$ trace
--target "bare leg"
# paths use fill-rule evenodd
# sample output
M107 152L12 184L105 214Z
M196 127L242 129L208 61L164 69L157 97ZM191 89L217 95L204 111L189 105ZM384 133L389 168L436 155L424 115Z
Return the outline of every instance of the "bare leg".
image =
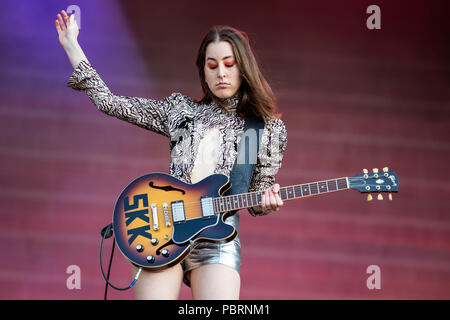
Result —
M170 268L158 272L148 271L143 269L138 279L133 288L134 288L135 298L138 300L175 300L179 298L183 274L183 273L180 263ZM138 269L132 264L133 278Z
M234 269L228 266L221 264L208 264L195 269L190 272L190 279L193 299L202 300L209 300L213 299L222 300L238 300L240 292L240 277L238 272Z

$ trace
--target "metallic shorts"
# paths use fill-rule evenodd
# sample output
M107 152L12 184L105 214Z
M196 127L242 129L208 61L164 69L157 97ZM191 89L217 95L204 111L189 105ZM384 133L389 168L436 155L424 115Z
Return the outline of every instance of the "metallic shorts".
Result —
M190 281L188 275L189 271L208 264L223 264L229 266L234 269L240 274L241 258L240 254L241 250L240 240L238 236L234 240L224 243L212 243L204 242L195 247L191 252L181 263L184 275L183 278L183 282L188 286L190 286ZM237 212L235 215L227 218L225 222L235 227L238 232L239 224L239 216Z

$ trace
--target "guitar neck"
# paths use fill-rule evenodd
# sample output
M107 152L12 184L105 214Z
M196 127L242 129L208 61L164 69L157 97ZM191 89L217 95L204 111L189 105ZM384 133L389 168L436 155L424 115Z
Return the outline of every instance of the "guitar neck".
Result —
M337 191L341 191L349 189L349 181L348 177L344 177L340 178L303 184L281 187L279 193L280 197L283 201L303 198L315 195L324 194ZM252 192L233 195L214 198L213 200L214 206L214 211L217 213L228 211L237 210L261 205L261 197L264 191L258 191L256 192Z

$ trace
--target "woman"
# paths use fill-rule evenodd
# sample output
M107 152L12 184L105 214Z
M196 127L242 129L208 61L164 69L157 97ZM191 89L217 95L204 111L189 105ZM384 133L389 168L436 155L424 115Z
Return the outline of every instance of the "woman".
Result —
M202 41L198 54L197 65L204 96L202 100L196 101L180 93L174 93L162 100L117 96L111 93L96 71L90 64L77 41L78 29L74 16L62 11L55 22L60 42L67 54L74 70L67 84L71 88L84 91L100 111L169 137L171 153L170 175L188 183L195 183L214 173L220 173L229 176L237 155L237 146L240 141L246 117L253 115L263 117L265 125L249 191L264 191L260 206L249 208L250 213L256 216L279 210L283 203L278 194L280 186L274 183L274 177L281 165L282 156L287 144L286 130L283 122L275 117L272 91L260 72L244 32L228 27L218 27L211 29ZM225 244L213 243L200 244L179 264L159 272L143 271L134 287L136 299L178 299L182 281L191 287L193 299L239 299L240 285L240 242L238 237ZM225 221L237 228L239 216L235 214ZM133 266L134 274L138 270Z

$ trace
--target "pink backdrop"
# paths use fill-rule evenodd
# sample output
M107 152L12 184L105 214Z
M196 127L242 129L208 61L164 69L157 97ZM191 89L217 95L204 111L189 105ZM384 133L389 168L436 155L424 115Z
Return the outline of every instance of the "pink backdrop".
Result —
M351 191L287 202L278 214L257 218L241 211L242 271L242 299L448 299L450 295L450 264L449 165L450 83L448 5L443 1L375 1L381 7L381 30L368 30L366 9L373 1L245 1L210 2L100 1L77 1L81 14L80 43L89 59L113 92L120 95L161 98L178 91L199 99L201 92L194 64L197 49L204 34L213 24L227 24L247 32L264 73L273 87L288 131L288 148L276 181L283 186L358 174L362 169L388 166L397 172L401 182L400 193L394 195L394 201L366 201L364 195ZM151 172L168 172L169 144L165 138L99 113L86 95L65 87L72 68L58 41L54 21L57 12L73 4L66 1L8 1L1 1L0 148L0 299L103 299L104 282L99 269L100 229L111 221L114 203L123 188L136 177ZM111 279L118 286L129 285L131 272L128 261L116 250ZM81 269L81 289L68 290L66 268L75 264ZM378 265L381 271L381 290L369 290L366 285L369 265ZM128 299L133 297L133 292L117 292L110 289L109 298ZM181 299L191 299L190 291L183 285ZM106 244L105 265L111 248L110 239Z

